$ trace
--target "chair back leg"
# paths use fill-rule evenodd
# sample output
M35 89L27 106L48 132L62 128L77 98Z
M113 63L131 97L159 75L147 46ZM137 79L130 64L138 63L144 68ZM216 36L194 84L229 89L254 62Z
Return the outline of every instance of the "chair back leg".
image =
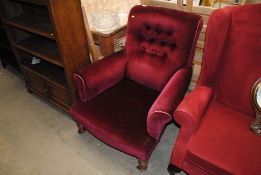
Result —
M181 171L182 170L174 165L170 164L169 163L168 169L167 169L170 175L175 175L176 173L180 173Z
M138 160L138 164L137 169L141 171L146 171L148 167L148 161L146 161Z

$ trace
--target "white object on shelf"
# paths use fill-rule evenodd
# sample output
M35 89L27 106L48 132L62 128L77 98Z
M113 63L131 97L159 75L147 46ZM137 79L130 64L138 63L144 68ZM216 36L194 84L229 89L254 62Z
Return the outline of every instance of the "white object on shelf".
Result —
M100 32L107 33L111 32L120 27L120 19L117 13L114 12L109 10L105 10L94 14L94 13L90 15L89 20L90 18L90 26L95 30Z
M115 30L126 25L127 24L128 16L130 10L133 6L138 5L140 4L140 0L112 0L114 1L108 0L81 0L81 3L83 7L87 14L87 17L89 21L89 25L92 31L94 31L102 33L107 34L114 31ZM110 11L108 15L109 16L104 15L106 12ZM100 22L105 24L99 24L96 22ZM113 20L113 22L107 22L110 20ZM114 17L114 19L111 19L111 17ZM103 17L106 19L101 19ZM115 15L116 13L117 17ZM117 26L116 28L114 27Z
M37 64L39 64L41 61L39 58L33 57L31 63L32 65Z

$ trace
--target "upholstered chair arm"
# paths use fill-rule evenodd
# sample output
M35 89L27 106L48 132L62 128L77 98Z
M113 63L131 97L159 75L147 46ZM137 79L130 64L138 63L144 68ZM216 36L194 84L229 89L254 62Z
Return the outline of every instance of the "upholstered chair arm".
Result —
M204 86L198 86L192 91L188 94L180 104L174 113L174 117L175 121L179 123L181 127L185 127L191 129L191 134L195 132L194 131L197 127L203 114L205 111L211 99L212 95L212 88L211 88Z
M178 137L176 140L174 151L172 154L173 155L171 159L175 164L176 165L181 167L187 148L187 144L190 138L195 131L199 125L202 118L212 98L213 93L213 89L209 87L203 86L197 86L194 90L189 93L179 105L174 113L174 120L180 125L180 129Z
M80 98L82 102L85 102L96 96L114 85L118 82L124 77L125 73L126 55L124 50L119 52L98 61L92 64L87 65L73 75L79 94Z
M190 81L192 73L192 68L190 67L185 67L187 68L182 68L177 71L168 82L150 109L147 120L147 131L150 135L156 139L159 139L164 129L166 124L172 121L172 115L174 111L184 96Z

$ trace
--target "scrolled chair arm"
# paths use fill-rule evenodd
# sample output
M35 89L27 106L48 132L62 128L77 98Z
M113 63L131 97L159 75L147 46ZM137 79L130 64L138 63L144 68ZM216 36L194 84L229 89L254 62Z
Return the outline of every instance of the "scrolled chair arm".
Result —
M73 75L79 94L80 98L82 102L86 102L101 93L114 85L121 80L122 80L125 75L125 71L126 57L125 50L124 50L117 53L102 59L92 64L87 65L85 66Z
M150 135L155 139L159 139L167 123L168 123L173 120L172 115L174 111L184 96L191 78L192 71L192 67L187 67L179 69L175 74L174 74L160 94L150 109L147 120L147 130Z

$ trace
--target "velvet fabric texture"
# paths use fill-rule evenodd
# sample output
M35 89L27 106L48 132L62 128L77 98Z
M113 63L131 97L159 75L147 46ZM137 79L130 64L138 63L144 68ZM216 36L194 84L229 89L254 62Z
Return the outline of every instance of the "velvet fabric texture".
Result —
M80 101L73 105L70 110L72 115L76 122L81 124L92 134L105 143L140 160L147 161L160 138L166 124L172 120L172 114L184 95L190 81L192 72L191 64L194 56L196 43L202 26L202 20L200 16L174 10L157 7L141 6L135 6L130 13L127 27L126 40L126 49L112 55L108 57L86 66L73 75L79 92Z
M234 174L239 175L251 174L252 175L260 175L261 171L260 161L261 153L261 139L251 131L249 127L251 122L255 117L255 113L250 101L250 95L251 89L257 79L261 78L261 4L234 7L228 7L214 11L209 19L206 38L206 44L203 59L203 65L197 86L179 105L174 113L174 118L180 125L180 130L172 152L170 163L182 169L190 174L197 175L211 174L220 175Z

